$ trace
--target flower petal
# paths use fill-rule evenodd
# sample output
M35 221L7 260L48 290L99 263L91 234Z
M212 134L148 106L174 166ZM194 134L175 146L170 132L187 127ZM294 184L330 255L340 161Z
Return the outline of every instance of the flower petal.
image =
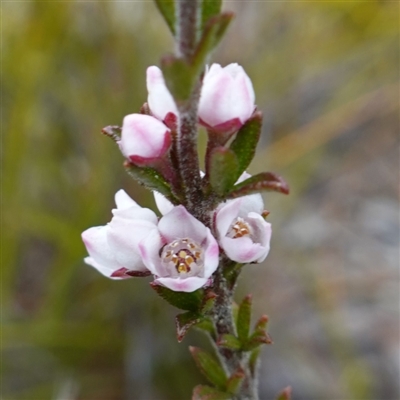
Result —
M147 77L146 81L148 93L148 104L150 108L151 112L155 117L161 121L163 121L169 112L177 116L178 112L175 102L165 83L162 72L158 67L154 66L148 67L146 75Z
M158 221L156 214L151 210L146 208L138 207L131 207L124 209L113 209L112 212L115 218L116 217L133 220L139 219L140 220L144 220L156 225Z
M174 205L164 196L155 190L153 193L156 204L158 209L162 215L164 215L171 211L174 207Z
M219 238L223 237L227 234L229 229L231 225L238 216L243 198L239 198L234 200L229 201L220 207L221 208L217 211L216 220L216 229L218 233Z
M203 242L207 235L207 228L187 211L184 206L180 205L175 207L167 214L160 219L158 226L161 235L169 242L179 238L190 238L196 241L200 244Z
M117 280L125 279L130 278L129 276L117 277L111 275L118 270L115 270L104 267L104 266L98 263L91 257L87 257L83 259L85 263L93 267L97 270L104 276L110 279Z
M187 292L192 292L202 287L207 283L208 279L206 278L193 277L189 277L184 279L176 278L170 278L157 278L154 282L161 284L166 287L174 291Z
M162 238L157 229L154 229L138 244L139 250L142 260L144 264L154 275L162 277L168 275L165 268L161 261L160 255L160 251L164 244Z
M110 248L107 238L108 226L99 226L97 227L93 227L86 230L82 233L82 239L91 258L96 264L109 269L112 271L122 268L115 259L113 251Z
M117 206L117 209L124 209L132 207L141 207L122 189L115 193L115 202Z
M206 242L204 245L205 249L204 258L204 277L209 278L215 271L218 267L219 263L219 248L218 243L210 231L207 227L207 237Z
M266 249L258 243L254 243L249 237L232 238L224 237L220 241L221 245L228 257L234 261L241 263L246 263L255 262L263 257L265 258L264 254Z

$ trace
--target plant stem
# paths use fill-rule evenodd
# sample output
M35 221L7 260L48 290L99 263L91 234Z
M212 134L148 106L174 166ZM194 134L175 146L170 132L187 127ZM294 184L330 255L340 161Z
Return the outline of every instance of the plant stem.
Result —
M201 82L198 82L187 101L178 104L179 113L180 115L178 129L177 151L180 165L180 172L185 194L185 205L189 212L195 216L204 219L202 203L203 195L201 188L201 181L199 171L199 163L197 149L197 112L201 86ZM181 57L188 63L190 63L196 46L196 39L198 8L202 5L196 0L178 0L177 50L177 56Z
M222 260L214 276L214 280L213 289L217 296L212 313L215 327L217 334L217 338L224 334L231 334L236 336L236 331L235 324L232 312L233 290L228 288L228 283L223 275L222 271L225 263ZM248 364L249 358L249 354L245 352L220 347L215 343L217 349L222 363L229 376L238 371L242 371L245 376L240 391L234 398L236 400L258 400L257 381L251 372Z

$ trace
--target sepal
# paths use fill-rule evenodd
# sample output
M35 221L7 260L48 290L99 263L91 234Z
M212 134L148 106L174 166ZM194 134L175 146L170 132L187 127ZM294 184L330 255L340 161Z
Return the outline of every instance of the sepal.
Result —
M251 162L254 157L257 145L260 137L262 126L262 114L259 110L252 115L252 116L240 129L237 134L235 138L231 143L230 148L235 154L238 160L238 164L239 166L237 179L247 168Z
M258 193L261 191L272 191L279 192L285 194L289 194L289 187L287 183L283 179L283 178L274 173L268 172L263 172L249 178L242 182L234 186L233 190L229 193L228 198L232 199L235 198L252 194Z
M149 284L157 293L159 295L170 304L180 309L195 312L199 312L203 303L204 293L204 289L199 289L195 291L191 292L177 292L153 282Z
M227 378L225 372L220 363L218 359L213 355L199 348L190 346L189 349L194 359L197 366L204 376L214 385L221 390L225 390L227 383Z
M177 315L175 318L177 334L177 338L178 342L181 342L189 331L189 329L201 321L202 318L200 314L196 313L197 312L188 311L188 312Z
M192 400L230 400L231 398L231 394L227 393L206 385L199 385L195 387L193 391Z

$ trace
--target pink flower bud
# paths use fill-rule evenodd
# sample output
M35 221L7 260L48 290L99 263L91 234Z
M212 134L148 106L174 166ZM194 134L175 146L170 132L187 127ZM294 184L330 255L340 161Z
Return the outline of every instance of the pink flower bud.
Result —
M124 117L122 129L121 139L118 143L124 156L134 163L140 165L145 165L162 157L169 149L171 142L171 134L169 129L160 121L150 116L139 114L131 114Z
M199 105L199 119L201 124L218 132L232 132L236 131L250 118L254 111L255 107L255 95L251 81L241 66L234 63L223 68L218 64L213 64L206 73L204 78Z
M178 113L177 107L174 100L165 83L161 70L155 66L150 66L147 70L147 81L146 79L148 94L148 103L152 115L161 121L166 122L166 120L177 119Z

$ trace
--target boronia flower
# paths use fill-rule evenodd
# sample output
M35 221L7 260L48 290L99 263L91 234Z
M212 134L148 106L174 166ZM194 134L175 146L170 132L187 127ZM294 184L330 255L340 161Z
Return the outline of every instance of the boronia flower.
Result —
M125 191L119 190L115 196L115 201L118 209L112 210L113 217L110 223L104 226L93 227L88 229L82 233L82 238L89 254L85 259L86 263L92 266L105 276L115 279L128 278L132 275L149 272L142 260L139 248L139 242L145 238L151 231L157 231L157 217L154 212L149 209L140 207L137 203L128 196Z
M216 240L212 235L210 230L188 212L183 205L174 208L160 219L157 230L153 230L139 245L140 253L146 266L155 276L155 283L162 285L174 291L192 292L204 286L208 283L213 272L217 269L219 260L219 248Z
M201 124L218 132L228 132L232 133L236 131L250 118L254 111L255 107L255 93L250 79L242 67L235 63L233 63L223 68L218 64L213 64L206 73L204 79L200 98L198 115Z
M218 239L221 246L229 258L239 263L262 262L267 256L270 250L271 224L265 221L261 215L264 207L261 195L255 194L228 201L217 210L215 218L215 224L218 235Z
M171 144L171 132L162 122L151 116L139 114L131 114L124 117L121 135L121 140L118 142L120 149L124 156L134 163L140 165L145 165L157 161L168 151Z
M148 104L151 112L158 120L165 122L172 118L177 118L178 114L178 110L174 100L165 83L162 72L157 66L150 66L147 70L147 77L146 81L148 93Z

